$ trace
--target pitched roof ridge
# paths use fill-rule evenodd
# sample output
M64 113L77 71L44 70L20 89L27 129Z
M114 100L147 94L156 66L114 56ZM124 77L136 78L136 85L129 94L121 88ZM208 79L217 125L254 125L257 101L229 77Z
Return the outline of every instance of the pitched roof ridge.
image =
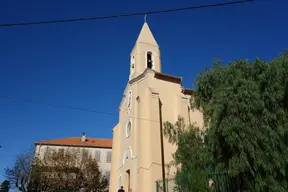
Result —
M62 138L58 139L46 140L37 141L36 140L35 145L39 144L42 145L53 145L70 146L78 146L97 147L112 147L112 139L100 138L86 138L86 141L84 142L81 141L81 137L69 137L67 138Z
M42 140L38 140L41 141L52 141L56 140L69 139L81 139L81 137L67 137L63 138L52 139ZM96 137L98 138L94 137L86 137L86 139L94 139L109 140L113 140L110 138L100 138Z
M155 71L156 74L164 75L167 76L180 79L182 80L183 79L182 76L178 77L180 76L171 75L166 73L160 72Z

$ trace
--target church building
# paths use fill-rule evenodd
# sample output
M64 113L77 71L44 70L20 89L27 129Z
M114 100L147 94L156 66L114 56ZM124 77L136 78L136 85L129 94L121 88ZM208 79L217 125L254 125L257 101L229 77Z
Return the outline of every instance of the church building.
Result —
M110 179L110 192L117 192L122 185L126 192L156 192L156 181L162 179L161 130L161 122L169 121L174 124L177 120L179 115L185 119L186 125L195 122L202 125L202 114L198 111L190 110L190 99L193 92L191 89L186 89L181 85L182 81L182 77L177 77L162 73L162 69L160 49L146 21L143 26L136 42L130 54L130 73L128 82L124 91L122 100L119 107L119 122L113 129L112 154L112 161ZM172 154L176 151L176 146L169 143L164 136L163 141L164 161L167 165L172 159ZM165 168L165 178L173 178L176 171L175 167L170 169Z

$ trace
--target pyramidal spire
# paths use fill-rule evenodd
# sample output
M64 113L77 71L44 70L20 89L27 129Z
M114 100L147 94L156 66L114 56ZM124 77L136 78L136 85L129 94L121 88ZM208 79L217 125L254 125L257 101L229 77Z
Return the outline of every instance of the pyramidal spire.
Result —
M147 43L153 45L158 46L158 45L148 25L146 21L146 17L145 20L145 21L143 25L137 40L136 43Z

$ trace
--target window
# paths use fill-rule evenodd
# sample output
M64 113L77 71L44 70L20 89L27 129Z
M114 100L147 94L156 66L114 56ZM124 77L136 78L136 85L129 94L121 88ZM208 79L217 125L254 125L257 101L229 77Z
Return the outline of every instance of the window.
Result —
M109 184L110 178L110 171L106 171L105 174L105 176L108 181Z
M126 126L126 137L129 137L131 133L131 131L132 125L131 120L129 120Z
M126 107L130 108L131 106L132 95L132 91L130 89L128 97L128 106Z
M97 150L96 150L95 155L95 160L99 162L100 162L101 158L101 151Z
M126 110L128 115L130 115L131 111L132 101L132 92L130 89L128 93L127 104L127 109Z
M125 152L123 158L123 164L125 164L130 158L131 160L132 155L132 151L130 147L128 147Z
M135 66L134 62L135 61L131 62L131 68L130 72L131 70L130 75L130 79L133 74L134 74L135 68L134 70Z
M150 52L148 52L147 55L147 68L152 69L153 65L152 57L152 53Z
M107 163L111 163L111 151L107 151L106 161Z
M130 60L130 64L131 70L130 68L130 73L129 80L134 73L135 71L135 53L133 53L133 55L132 55Z
M89 154L87 150L83 150L82 153L82 160L87 160L89 158Z
M64 148L59 148L58 150L58 154L63 156L64 154Z
M131 180L130 170L127 170L126 173L127 178L128 182L128 191L132 190L131 189L130 186L131 188L130 183L131 185L131 181L130 178Z

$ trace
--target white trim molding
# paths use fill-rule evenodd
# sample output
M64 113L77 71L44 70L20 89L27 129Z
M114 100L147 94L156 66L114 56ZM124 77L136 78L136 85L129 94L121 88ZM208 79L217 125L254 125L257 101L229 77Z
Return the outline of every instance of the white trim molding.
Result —
M132 130L132 121L133 120L129 119L126 124L125 129L125 134L126 138L129 138L131 134ZM128 126L130 122L130 131L128 134Z
M132 149L133 148L130 147L126 148L126 149L124 153L122 164L124 165L126 161L128 161L130 158L131 160L133 156ZM128 153L127 155L128 151L130 156L129 155L127 160L127 157Z

